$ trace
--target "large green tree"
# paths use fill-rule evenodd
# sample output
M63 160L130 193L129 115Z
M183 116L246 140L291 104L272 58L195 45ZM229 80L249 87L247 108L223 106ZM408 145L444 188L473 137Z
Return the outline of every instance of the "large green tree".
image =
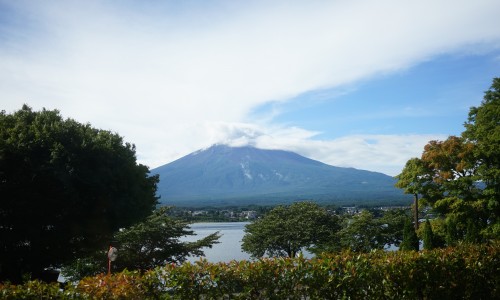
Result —
M339 227L337 217L330 214L323 208L311 202L298 202L288 206L278 206L271 210L263 217L246 226L245 230L245 234L242 241L242 249L246 252L250 253L253 257L261 257L266 254L270 256L283 256L294 257L301 251L328 242L335 238L335 234Z
M383 249L388 245L394 245L398 247L403 238L403 226L408 217L405 210L394 209L384 212L382 216L377 216L376 211L363 210L358 214L351 216L346 214L342 218L341 227L336 235L337 239L332 239L332 243L323 243L314 249L315 253L326 252L335 252L343 250L350 250L356 252L368 252L377 249Z
M468 120L465 124L466 130L461 134L465 139L474 145L472 153L477 166L476 173L477 179L484 183L485 187L481 199L486 209L488 226L483 232L484 236L496 238L500 237L500 78L494 78L490 89L486 91L482 102L479 107L472 107L469 112Z
M183 221L171 218L167 214L169 207L163 207L158 209L144 221L122 230L116 232L111 246L118 248L118 257L112 264L114 271L120 271L124 269L133 270L147 270L170 263L180 264L186 260L188 256L204 256L203 248L210 248L217 243L220 236L217 231L199 240L191 242L181 240L186 236L195 235L194 231L189 228L189 224ZM107 263L106 248L99 250L92 256L77 260L62 269L65 276L72 280L77 280L83 277L107 272Z
M383 234L383 228L379 220L375 219L372 213L367 210L364 210L351 218L345 218L343 224L342 228L338 233L340 240L340 245L342 249L349 249L355 252L368 252L374 249L383 249L386 244L386 240Z
M169 263L181 263L185 261L188 256L200 256L204 255L202 248L211 248L213 244L217 243L220 236L217 231L199 240L193 242L181 241L181 238L190 235L194 235L194 231L189 228L189 224L183 221L177 220L172 218L167 215L168 208L163 207L158 209L150 216L145 221L118 232L115 236L120 253L120 257L116 262L119 269L140 270L146 270Z
M485 94L484 99L479 107L471 107L468 120L465 124L466 129L461 136L451 136L444 141L430 141L425 147L420 159L414 158L409 161L398 178L397 186L405 189L405 192L421 195L423 200L434 208L445 220L447 244L452 244L464 240L480 241L500 237L500 222L499 218L500 210L500 84L500 78L495 78L491 87Z
M107 244L115 231L143 219L151 213L157 203L156 191L157 177L150 175L147 167L136 163L135 146L124 142L121 136L108 131L96 129L71 119L64 119L57 110L34 111L25 104L21 109L11 114L0 111L0 280L19 281L22 274L31 274L36 278L46 267L58 267L63 263L81 256Z
M423 194L427 197L432 197L436 194L431 192L435 190L435 185L432 181L432 171L424 161L418 158L413 158L408 160L400 174L396 176L397 181L395 185L397 187L403 189L406 194L411 194L414 196L413 211L413 216L416 231L418 229L419 209L419 195Z
M478 164L473 155L475 145L462 137L451 136L444 141L431 141L424 147L424 151L422 155L422 160L432 171L433 197L427 196L425 197L437 212L442 214L446 219L448 235L448 244L453 244L458 241L462 240L469 234L467 224L472 222L478 225L474 229L487 227L488 223L488 215L482 194L483 190L480 183L480 179L477 174L477 168Z

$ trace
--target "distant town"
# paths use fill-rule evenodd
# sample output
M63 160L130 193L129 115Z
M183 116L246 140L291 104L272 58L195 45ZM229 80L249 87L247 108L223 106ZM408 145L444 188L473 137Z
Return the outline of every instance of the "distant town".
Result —
M170 216L190 222L240 222L251 221L259 218L274 207L268 206L258 206L249 208L247 207L221 208L212 207L200 208L193 208L173 207L170 212ZM378 206L374 207L352 206L339 207L331 206L327 206L328 211L332 214L339 215L355 215L360 213L364 210L368 210L377 215L390 210L410 210L412 206ZM420 213L421 216L432 218L432 213L430 207L424 207Z

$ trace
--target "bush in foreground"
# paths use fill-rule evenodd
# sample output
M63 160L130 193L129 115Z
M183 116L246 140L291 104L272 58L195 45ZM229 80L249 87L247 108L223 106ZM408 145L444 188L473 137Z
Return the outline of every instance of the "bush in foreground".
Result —
M29 282L17 286L8 284L0 285L0 299L7 299L209 299L413 299L500 299L500 243L489 245L463 245L453 248L438 249L430 251L385 252L380 251L364 254L346 252L339 255L326 255L313 259L291 258L264 259L257 261L236 261L214 264L202 260L193 264L187 263L179 266L169 265L143 273L127 271L109 276L103 275L85 278L76 285L70 285L64 290L59 290L57 285L43 284L39 282Z

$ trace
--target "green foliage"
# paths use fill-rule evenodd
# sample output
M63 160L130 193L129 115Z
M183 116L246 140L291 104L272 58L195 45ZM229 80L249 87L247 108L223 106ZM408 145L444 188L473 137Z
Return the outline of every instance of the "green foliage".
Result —
M500 245L496 243L489 246L483 245L462 245L458 247L419 252L392 252L376 251L364 254L346 252L336 255L332 254L309 260L302 257L290 258L263 259L256 261L236 261L214 264L201 260L193 264L188 263L178 266L172 264L143 273L126 271L109 276L100 275L83 279L75 286L68 286L63 290L58 290L55 285L49 285L38 282L30 282L17 286L8 284L0 285L0 298L5 299L496 299L500 298Z
M70 119L63 119L58 111L44 110L37 112L25 105L18 111L8 115L4 110L0 114L0 280L20 281L24 273L36 277L47 267L58 267L64 262L94 251L109 242L113 232L148 216L157 204L156 191L157 177L148 177L148 167L136 163L135 146L124 142L122 137L108 131L94 129L88 124L82 124Z
M500 237L500 111L500 78L494 78L490 90L486 91L481 106L470 108L468 120L465 124L465 130L460 137L451 136L444 141L431 141L425 146L421 159L415 158L408 161L401 174L397 176L398 180L396 186L404 189L408 193L412 193L416 196L421 195L423 199L445 218L447 231L446 240L449 246L461 241L482 242Z
M431 225L428 219L427 219L423 227L423 238L422 236L423 244L423 248L426 250L432 250L435 246L435 240Z
M350 249L355 252L368 252L374 249L383 249L386 244L386 240L383 235L383 230L382 225L374 218L373 214L364 209L361 213L349 218L344 219L344 223L342 228L338 233L340 240L340 245L341 249Z
M377 222L380 226L382 230L382 234L385 244L391 244L397 246L399 246L403 239L403 231L404 225L408 217L408 211L401 209L393 209L386 211L383 215Z
M203 255L201 248L207 247L211 248L213 244L217 243L220 235L216 232L194 242L183 242L179 240L182 236L195 235L193 231L188 229L189 224L181 221L175 220L167 216L168 208L164 207L157 210L143 222L118 232L115 237L120 250L120 257L115 263L118 269L141 270L151 269L158 266L162 266L168 263L181 263L185 261L187 256L193 255L198 256Z
M220 235L216 232L196 241L192 242L181 241L180 239L185 236L194 235L193 231L188 229L189 224L172 218L168 216L169 207L163 207L158 209L144 221L125 229L121 230L114 235L114 245L118 250L118 258L112 264L114 272L126 269L143 271L171 263L175 263L179 264L185 262L187 255L200 256L204 255L202 248L206 247L211 248L213 244L218 243ZM62 269L64 276L71 280L78 280L85 276L93 275L107 272L107 257L105 251L99 251L92 257L78 260Z
M94 255L76 259L70 262L63 265L61 269L61 273L66 280L71 282L75 282L85 277L92 276L98 274L107 272L108 262L107 252L103 250L104 251L96 251ZM114 270L114 264L113 267Z
M398 246L402 240L403 236L403 226L408 217L405 210L394 209L384 212L382 216L376 217L373 211L363 210L360 213L353 216L345 215L342 217L341 228L336 234L336 238L329 241L323 242L312 249L314 253L319 254L323 252L336 252L344 250L349 250L355 252L368 252L373 250L382 249L387 245L394 245Z
M406 194L413 194L416 198L420 194L428 195L428 192L433 186L432 182L429 182L429 178L431 178L431 171L425 163L421 159L417 158L413 158L408 160L405 166L400 174L396 176L397 181L395 185L397 187L403 189Z
M429 221L430 224L432 229L433 235L433 244L434 248L438 248L445 247L446 243L446 229L447 223L445 219L440 218L436 218ZM422 230L422 237L423 235L423 227Z
M494 78L490 89L486 91L482 102L479 107L472 107L469 112L468 120L465 124L466 130L461 134L464 138L474 144L473 156L478 166L476 172L477 179L485 183L485 188L482 197L487 208L489 226L483 232L483 236L497 238L500 236L500 135L500 78Z
M414 229L414 225L408 218L404 225L403 234L403 240L400 245L400 250L405 251L412 251L410 250L418 251L419 249L419 240L417 235Z
M78 297L72 295L74 292L65 293L60 291L59 284L57 283L52 283L48 284L37 280L32 280L34 281L29 281L21 285L15 285L8 283L0 284L0 298L5 300L32 299L59 299L66 298L63 296L68 296L67 299L78 299Z
M329 214L325 209L311 202L298 202L288 206L279 206L273 209L263 217L246 226L245 231L245 235L242 241L242 249L246 252L250 253L253 257L261 257L266 254L270 256L282 256L295 257L302 249L309 249L313 246L328 242L333 239L338 228L338 218Z

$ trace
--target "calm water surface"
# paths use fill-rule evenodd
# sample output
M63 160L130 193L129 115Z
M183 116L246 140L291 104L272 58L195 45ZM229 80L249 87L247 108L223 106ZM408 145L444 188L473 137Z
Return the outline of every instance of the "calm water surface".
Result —
M210 262L228 262L232 260L250 260L250 255L241 250L241 241L244 235L244 227L250 222L224 222L222 223L194 223L189 226L197 235L184 238L185 241L194 241L207 236L217 231L221 234L220 243L215 245L211 248L204 248L205 258ZM389 251L394 251L399 248L393 245L392 245L388 245L384 248ZM200 259L200 257L188 257L187 261L194 262ZM314 256L310 253L304 250L304 257L310 257Z
M225 222L221 223L194 223L189 226L196 234L196 236L190 236L183 240L194 241L207 236L217 231L221 234L220 243L215 245L211 248L204 248L205 258L210 262L228 262L232 260L246 260L250 259L250 255L241 250L241 241L244 235L244 228L249 222ZM188 261L193 262L199 260L201 257L189 257Z

